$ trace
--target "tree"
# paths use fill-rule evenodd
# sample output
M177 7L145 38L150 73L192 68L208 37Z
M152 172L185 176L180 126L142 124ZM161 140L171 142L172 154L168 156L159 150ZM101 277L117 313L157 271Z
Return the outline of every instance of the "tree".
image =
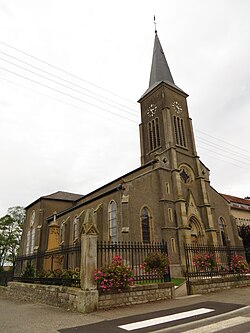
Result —
M6 215L0 218L0 268L4 266L8 262L13 264L19 248L21 238L22 230L25 218L25 211L23 207L17 206L9 208Z
M245 247L249 247L250 245L250 226L248 225L241 225L243 226L238 226L238 231L240 236L243 240L243 243Z

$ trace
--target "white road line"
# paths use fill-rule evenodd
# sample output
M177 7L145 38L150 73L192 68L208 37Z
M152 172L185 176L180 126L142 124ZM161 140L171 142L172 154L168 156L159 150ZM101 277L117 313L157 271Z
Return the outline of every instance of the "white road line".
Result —
M127 331L130 331L156 325L182 319L192 317L198 315L205 314L216 310L212 309L204 308L199 308L199 309L183 312L171 315L164 316L147 320L137 322L123 325L119 326L118 327Z
M232 318L225 320L217 322L216 323L205 326L190 330L186 331L183 332L187 333L212 333L217 332L223 329L230 328L238 325L243 324L250 321L250 317L244 317L240 316L238 317Z

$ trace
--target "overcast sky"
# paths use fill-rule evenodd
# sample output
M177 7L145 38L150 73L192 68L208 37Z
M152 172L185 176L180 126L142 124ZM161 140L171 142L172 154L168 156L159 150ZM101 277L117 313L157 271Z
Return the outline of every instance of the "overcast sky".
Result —
M250 0L199 0L109 1L93 0L89 1L75 0L0 0L0 150L1 166L0 181L0 216L6 214L8 207L19 205L25 206L40 197L60 190L84 194L140 166L139 130L140 110L137 101L148 87L154 40L153 16L156 15L158 34L176 84L189 94L188 102L190 116L193 120L198 153L202 161L211 171L211 184L217 191L242 197L250 196L250 95L249 91L250 85Z

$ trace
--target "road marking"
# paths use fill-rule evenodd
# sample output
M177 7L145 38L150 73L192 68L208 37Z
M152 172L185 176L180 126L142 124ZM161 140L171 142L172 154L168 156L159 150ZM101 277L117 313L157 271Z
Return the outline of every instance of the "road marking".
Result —
M170 322L175 320L179 320L191 317L198 315L205 314L216 310L212 309L204 308L198 308L200 309L192 310L171 315L170 315L154 318L147 320L137 322L123 325L119 326L118 327L127 331L130 331L156 325L165 323Z
M205 326L190 330L184 332L187 333L212 333L217 332L223 329L230 328L238 325L243 324L250 321L250 317L244 317L240 316L238 317L232 318L218 322Z

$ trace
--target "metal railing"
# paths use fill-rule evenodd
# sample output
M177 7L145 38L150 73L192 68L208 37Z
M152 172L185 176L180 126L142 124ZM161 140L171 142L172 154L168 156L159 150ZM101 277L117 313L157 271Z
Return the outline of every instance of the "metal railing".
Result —
M113 258L118 255L122 258L125 265L131 268L136 283L145 282L163 282L170 281L170 273L169 269L164 275L153 272L146 272L142 265L146 257L151 253L161 253L168 254L167 249L167 242L155 243L146 243L144 244L140 242L108 242L102 241L97 243L97 264L98 268L111 264Z
M245 261L246 257L246 253L244 247L235 247L213 246L204 246L185 244L186 270L186 276L188 280L192 280L204 278L208 278L225 276L234 275L244 274L240 267L238 269L233 267L233 262Z
M80 278L75 278L65 277L65 271L71 271L80 268L81 245L76 245L74 246L57 248L57 249L49 251L37 253L27 256L19 256L16 258L15 265L14 281L33 283L50 284L70 286L80 286ZM30 272L27 271L27 267L30 267ZM64 271L64 275L62 274Z

